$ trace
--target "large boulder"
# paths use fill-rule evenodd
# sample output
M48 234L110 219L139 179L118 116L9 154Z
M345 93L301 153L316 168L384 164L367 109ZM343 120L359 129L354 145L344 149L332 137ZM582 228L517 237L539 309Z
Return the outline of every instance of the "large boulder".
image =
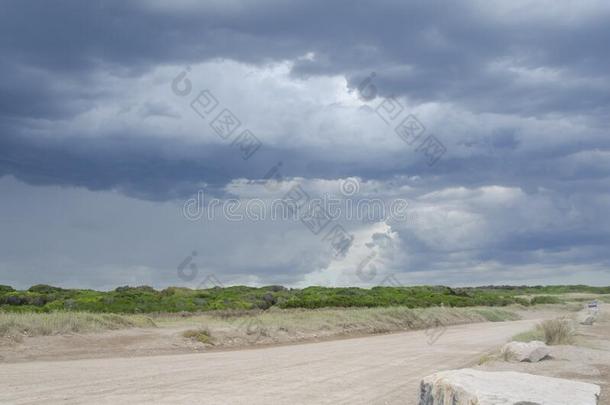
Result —
M549 355L550 350L544 342L538 341L532 341L527 343L521 342L513 342L508 343L502 348L501 352L505 359L510 360L521 361L537 362Z
M520 404L537 405L597 405L601 387L587 383L515 372L489 372L471 369L462 369L439 372L426 377L421 381L419 405L514 405Z

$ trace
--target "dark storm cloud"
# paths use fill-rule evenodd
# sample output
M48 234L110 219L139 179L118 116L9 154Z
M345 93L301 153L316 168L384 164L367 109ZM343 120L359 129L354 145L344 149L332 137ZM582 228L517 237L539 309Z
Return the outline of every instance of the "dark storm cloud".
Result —
M509 15L504 18L492 18L473 3L419 2L382 1L369 4L344 1L330 3L322 1L299 2L207 3L177 2L173 3L101 1L96 3L73 1L54 2L52 6L42 1L20 2L5 2L0 20L0 47L5 58L20 66L32 66L63 73L103 68L133 76L158 64L173 63L190 63L217 58L226 58L255 63L295 58L308 52L316 53L316 60L303 60L294 67L295 74L341 74L357 79L373 70L379 75L378 87L386 94L401 94L420 101L445 101L465 103L475 110L490 111L510 111L525 115L565 111L590 112L594 109L606 113L609 99L607 88L610 60L606 48L610 30L607 26L608 10L603 10L575 24L528 16L528 8L524 7L525 19ZM557 70L569 75L556 82L518 81L518 73L505 67ZM491 69L497 63L508 64L503 68ZM579 79L578 86L569 79Z
M226 195L221 189L232 180L242 178L255 180L264 179L275 165L281 162L281 174L286 178L301 176L332 179L353 176L388 178L403 170L415 172L417 165L400 165L404 152L389 154L387 163L364 162L357 164L339 164L330 156L321 156L318 150L310 148L295 150L281 148L263 147L248 160L243 160L237 151L226 144L185 145L163 138L129 136L113 134L100 138L64 137L39 139L31 136L7 136L0 138L0 175L12 175L25 182L36 185L48 185L53 184L82 187L92 190L102 190L115 189L133 197L151 200L183 199L195 193L204 186L211 193L219 196Z
M111 136L101 139L88 140L79 138L66 138L59 140L44 140L7 137L0 140L0 175L11 174L23 181L33 184L52 184L80 186L92 190L117 189L131 196L155 200L162 200L185 197L196 192L204 183L215 193L220 193L220 189L233 178L247 176L251 168L230 150L223 145L218 146L208 145L199 147L179 148L168 158L163 158L164 149L169 143L158 139L147 138L146 141L120 136Z
M607 11L603 10L572 24L557 22L549 18L491 17L472 3L412 2L383 1L369 4L348 2L290 2L224 3L98 2L62 1L51 4L41 1L6 1L0 20L0 50L4 56L0 68L0 115L5 146L1 154L5 161L25 156L61 183L83 185L95 190L120 186L149 198L168 198L176 182L203 181L219 185L237 177L258 178L278 160L291 160L285 175L330 178L354 174L367 178L386 178L399 174L432 173L438 185L541 182L557 180L553 167L563 155L608 145L583 145L580 139L557 146L569 150L519 151L522 140L509 130L489 135L483 148L458 139L456 143L474 150L468 157L449 157L432 172L420 163L404 162L399 153L379 159L338 164L334 159L309 148L279 150L268 149L249 167L236 160L226 164L227 148L207 147L198 154L161 153L166 147L161 140L134 141L128 153L115 140L117 136L128 138L133 134L102 134L110 139L69 140L42 147L39 141L21 135L33 120L65 120L108 102L106 89L96 84L95 72L103 71L115 76L136 78L159 65L195 63L222 57L261 65L270 61L293 60L312 51L314 58L297 60L292 73L297 76L343 74L354 88L369 72L376 71L375 85L381 95L402 95L415 102L447 102L474 113L491 112L529 116L560 114L562 118L607 118L610 104ZM176 116L162 105L148 104L142 107L142 115ZM35 175L4 162L3 173L13 173L27 181L40 181ZM535 76L522 78L519 69ZM581 170L578 174L586 178L589 172Z

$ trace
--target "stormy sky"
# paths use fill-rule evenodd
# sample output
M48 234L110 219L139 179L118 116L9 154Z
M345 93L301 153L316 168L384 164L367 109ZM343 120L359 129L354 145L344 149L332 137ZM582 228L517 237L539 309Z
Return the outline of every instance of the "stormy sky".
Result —
M7 1L0 4L0 283L22 288L38 283L102 289L128 284L207 286L211 283L296 286L317 285L439 284L456 285L580 283L610 285L610 52L610 3L603 1L356 1L186 0L164 1ZM204 195L196 209L208 212L212 198L221 204L283 199L297 188L312 198L331 196L341 201L342 211L319 231L298 219L236 218L220 213L193 218L185 214L185 206ZM387 205L398 199L408 204L402 217L354 218L346 213L348 203L374 199ZM331 231L339 226L351 240L338 254Z

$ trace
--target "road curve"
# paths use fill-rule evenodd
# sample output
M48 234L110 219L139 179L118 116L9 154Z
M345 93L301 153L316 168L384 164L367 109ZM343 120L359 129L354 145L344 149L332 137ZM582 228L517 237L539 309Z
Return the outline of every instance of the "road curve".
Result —
M17 363L0 365L0 404L13 404L205 404L416 404L419 381L423 376L439 370L463 367L477 361L482 354L501 345L514 335L533 327L537 320L524 320L512 322L482 323L449 327L434 343L429 344L431 335L418 331L332 341L246 350L165 356Z

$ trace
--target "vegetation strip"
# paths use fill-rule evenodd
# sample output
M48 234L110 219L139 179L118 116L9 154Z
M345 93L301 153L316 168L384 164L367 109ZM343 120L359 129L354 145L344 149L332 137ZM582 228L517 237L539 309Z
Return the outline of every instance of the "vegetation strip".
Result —
M159 291L148 286L132 287L120 287L112 291L101 291L59 288L46 285L36 285L24 291L18 291L8 286L0 286L0 310L24 312L51 312L62 310L115 313L195 312L215 310L234 310L267 309L271 307L288 308L369 307L403 306L411 308L429 307L442 305L452 307L527 305L561 303L562 299L554 295L573 292L604 294L610 293L610 287L566 286L512 287L514 286L453 288L443 286L375 287L368 289L351 287L345 288L309 287L302 289L290 289L280 286L252 287L238 286L197 290L173 286Z

